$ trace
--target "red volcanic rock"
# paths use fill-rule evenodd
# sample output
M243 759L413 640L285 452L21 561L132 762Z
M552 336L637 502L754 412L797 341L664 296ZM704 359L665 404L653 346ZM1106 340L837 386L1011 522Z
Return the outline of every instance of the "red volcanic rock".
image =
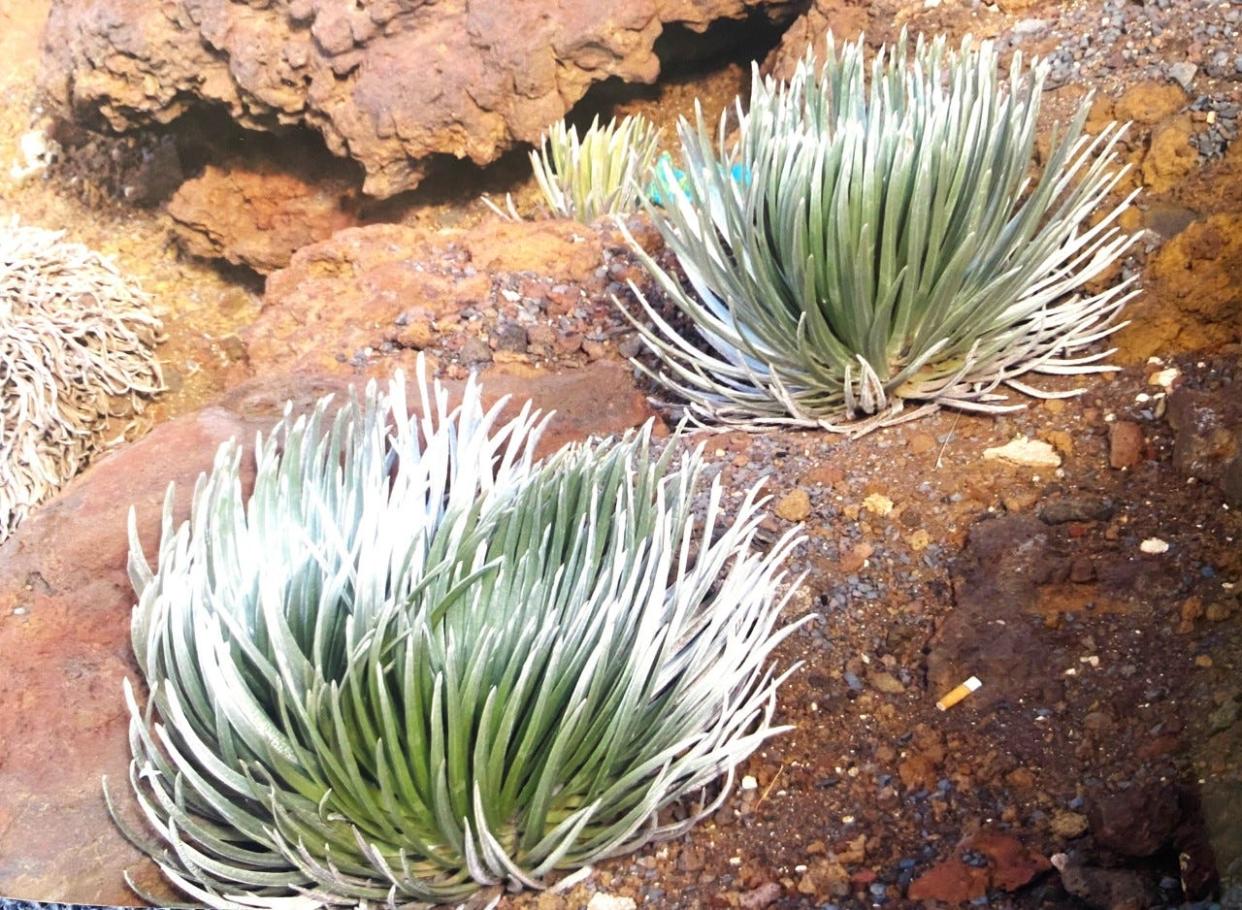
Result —
M377 225L346 230L296 253L288 268L269 277L263 311L245 333L250 361L266 370L294 365L319 372L353 373L357 352L378 350L387 342L397 348L384 364L389 372L396 363L412 364L415 354L431 340L399 329L454 315L464 307L485 305L497 284L513 273L532 273L564 283L600 290L595 273L603 262L603 240L595 230L570 221L504 222L487 221L472 229L437 231L400 225Z
M1048 859L1038 852L1027 847L1010 834L985 829L961 841L952 856L936 864L912 882L906 895L912 901L933 901L953 905L960 905L986 894L990 890L1013 892L1025 886L1052 867ZM977 860L968 863L965 858L969 855L978 856Z
M1037 877L1052 868L1048 859L1042 854L1024 845L1011 835L995 831L983 830L967 840L965 848L983 855L988 859L991 888L1007 892L1013 892L1027 885Z
M202 175L183 184L167 206L180 244L188 253L205 258L219 258L266 274L287 266L295 251L330 237L337 231L358 224L354 213L347 208L348 186L336 181L309 180L294 174L241 166L226 169L208 165Z
M912 882L906 895L910 901L933 901L955 905L962 904L987 894L988 874L986 869L968 866L955 856L935 865Z
M117 130L171 121L193 107L220 105L245 128L268 130L297 124L320 131L333 154L357 160L366 171L365 192L382 198L415 187L425 174L427 156L445 154L487 165L515 143L535 141L546 126L563 116L595 83L611 78L640 83L655 82L660 64L653 47L666 25L677 23L699 32L718 19L740 19L758 11L775 18L793 14L796 4L788 0L518 0L507 2L399 0L280 0L260 3L235 0L55 0L44 39L44 86L58 107L84 121L102 120Z
M178 482L178 517L184 516L195 476L208 467L218 443L249 428L232 413L211 407L193 416L163 425L142 440L97 462L25 523L0 551L0 726L0 894L20 898L95 904L132 904L135 900L122 879L122 871L134 869L140 882L158 886L158 872L122 838L106 813L100 778L106 774L115 792L125 795L128 785L127 715L121 696L121 678L136 676L128 639L132 594L126 574L126 515L131 504L137 504L145 546L153 547L158 536L160 503L169 480Z

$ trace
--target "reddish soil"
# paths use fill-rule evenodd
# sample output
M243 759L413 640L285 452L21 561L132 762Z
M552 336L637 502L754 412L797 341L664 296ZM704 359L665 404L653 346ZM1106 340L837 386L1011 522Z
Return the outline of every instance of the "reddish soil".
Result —
M1171 467L1172 433L1152 412L1147 374L1154 366L1099 383L1084 398L995 419L946 413L849 443L812 433L720 436L713 451L735 490L764 478L778 500L800 489L809 499L808 536L796 567L811 572L794 611L821 615L780 654L784 662L805 662L784 691L781 720L795 727L743 767L758 787L735 797L693 836L596 876L591 885L635 897L641 906L698 907L903 905L910 885L935 868L923 891L955 902L990 894L993 906L1078 906L1054 874L1041 870L1007 888L1003 877L1027 866L1024 854L974 866L981 879L939 867L964 837L1004 832L1042 857L1066 850L1094 865L1114 858L1089 828L1088 811L1103 796L1128 790L1148 805L1165 781L1181 782L1198 794L1217 842L1217 861L1236 860L1242 847L1242 730L1236 721L1242 653L1238 591L1242 565L1242 515L1224 505L1217 487L1189 482ZM1051 441L1064 455L1064 466L1054 472L1005 467L981 454L1019 434ZM1142 428L1140 463L1123 471L1110 468L1110 427L1126 419ZM1238 389L1237 357L1184 363L1189 384ZM1162 842L1154 856L1119 864L1137 877L1178 881L1176 852ZM971 674L983 679L982 689L948 712L936 711L935 701ZM1150 537L1168 542L1166 554L1145 555L1139 545ZM582 893L558 903L543 896L535 906L581 907ZM1101 499L1115 506L1110 518L1086 516Z

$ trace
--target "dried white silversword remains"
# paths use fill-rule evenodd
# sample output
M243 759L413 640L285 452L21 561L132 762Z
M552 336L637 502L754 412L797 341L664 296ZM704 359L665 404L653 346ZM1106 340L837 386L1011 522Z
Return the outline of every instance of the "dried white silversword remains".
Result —
M0 225L0 542L7 538L33 507L54 493L108 445L107 438L125 435L149 398L162 389L162 375L153 350L160 339L161 323L151 310L147 296L123 278L106 258L82 245L64 241L61 233L10 222Z

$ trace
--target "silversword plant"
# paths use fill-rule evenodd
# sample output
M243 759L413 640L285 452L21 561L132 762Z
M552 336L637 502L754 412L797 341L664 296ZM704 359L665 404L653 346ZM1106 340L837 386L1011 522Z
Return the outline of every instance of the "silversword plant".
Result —
M227 443L195 489L191 518L176 526L167 500L157 564L147 564L131 520L130 574L137 596L131 639L150 696L144 707L131 685L131 784L156 839L128 831L181 890L212 907L294 908L373 901L395 906L456 900L487 884L539 888L550 875L681 833L722 800L736 765L775 732L772 650L794 626L777 627L784 559L797 541L793 531L764 553L752 547L764 504L753 489L726 521L720 483L702 484L700 454L654 456L649 428L619 440L574 445L539 463L533 449L543 423L528 407L502 423L503 400L485 411L473 381L458 406L420 379L420 418L411 418L400 376L383 395L373 385L334 413L329 399L257 442L253 492L243 493L243 448ZM712 800L701 795L724 774L728 779Z
M1133 242L1114 225L1129 199L1091 220L1125 171L1114 166L1114 149L1125 127L1110 125L1094 138L1083 134L1088 98L1032 178L1039 100L1048 69L1042 62L1027 69L1015 54L1006 86L998 78L997 54L990 42L949 51L942 40L900 41L865 65L863 40L839 47L829 35L822 63L809 51L788 84L755 75L748 109L736 106L737 134L727 137L724 116L714 137L701 114L679 125L686 188L678 189L664 166L656 173L667 200L647 209L677 260L689 287L634 244L634 248L692 333L669 321L634 288L650 321L637 326L658 357L656 377L688 402L688 414L704 422L742 425L793 424L860 432L944 406L993 412L1003 410L999 386L1040 394L1019 378L1028 373L1080 373L1108 369L1096 344L1115 330L1132 281L1123 281L1097 293L1084 292Z
M530 153L534 174L549 206L557 216L589 222L604 214L629 212L638 208L654 166L660 142L660 131L639 114L601 124L597 116L580 138L577 128L560 120L545 132L540 148Z

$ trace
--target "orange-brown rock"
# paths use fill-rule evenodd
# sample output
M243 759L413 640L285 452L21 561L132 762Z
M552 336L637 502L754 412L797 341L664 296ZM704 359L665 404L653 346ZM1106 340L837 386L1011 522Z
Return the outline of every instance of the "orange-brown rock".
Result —
M912 882L906 895L910 901L933 901L955 905L962 904L986 895L988 886L988 873L986 869L970 866L954 857L935 865Z
M303 249L294 256L289 267L269 277L262 313L244 335L251 361L266 370L291 366L325 372L353 373L360 353L377 350L386 342L400 342L398 329L405 323L424 323L458 313L463 307L485 305L500 279L515 273L534 273L566 283L595 287L595 271L603 262L603 240L595 230L570 221L506 222L490 219L470 230L437 231L400 225L379 225L343 230L327 241ZM418 344L394 351L381 368L389 371L397 364L412 364Z
M943 35L952 43L971 33L976 38L995 38L1035 5L1046 4L1048 0L997 0L990 4L994 14L986 16L961 16L961 3L920 0L812 0L805 5L805 12L786 29L779 43L764 61L763 70L781 79L788 79L809 48L821 50L829 31L838 40L856 40L862 33L872 48L896 42L904 28L909 34ZM994 15L998 11L1006 15Z
M1156 259L1153 270L1157 285L1157 293L1214 321L1233 322L1242 314L1242 214L1225 215L1221 214L1191 225L1162 249Z
M1109 456L1110 466L1115 469L1133 468L1141 462L1144 456L1145 440L1142 426L1130 420L1119 420L1111 425L1109 435Z
M1186 105L1188 99L1185 93L1177 84L1170 82L1142 82L1130 87L1112 104L1111 119L1122 121L1131 121L1138 125L1152 125L1177 113Z
M188 253L205 258L219 258L266 274L287 266L296 250L330 237L335 232L358 223L350 204L348 185L338 181L313 179L262 167L235 166L227 169L209 165L201 175L183 184L167 206L179 242Z
M1191 174L1169 197L1178 205L1202 215L1229 213L1242 213L1242 142L1233 142L1223 157L1209 162Z
M159 501L168 482L177 481L182 507L198 473L208 467L217 444L249 428L229 412L211 408L189 418L162 425L141 441L99 461L29 519L0 551L0 726L0 894L20 898L95 904L134 904L120 874L134 868L140 883L158 885L158 873L121 837L106 813L100 781L104 775L123 796L128 785L127 715L120 694L121 678L136 676L128 641L128 619L133 600L124 569L127 550L125 527L128 506L137 503L144 542L153 547L159 527Z
M985 829L968 839L964 847L984 855L989 861L989 869L992 887L1007 892L1013 892L1025 886L1041 874L1051 869L1051 864L1042 853L1024 845L1012 835L997 831Z
M1194 129L1189 115L1182 115L1173 118L1153 128L1149 147L1141 165L1141 173L1144 185L1153 193L1161 193L1170 190L1195 169L1199 160L1199 154L1190 142Z
M487 165L515 143L536 141L544 128L561 117L596 83L609 79L652 84L661 70L654 43L671 23L701 32L716 20L792 16L797 5L790 0L517 0L506 2L398 0L243 2L220 0L54 0L44 42L44 88L58 109L88 123L102 121L117 130L170 122L192 108L221 107L245 128L275 131L294 124L319 131L333 154L356 160L365 171L365 192L383 198L417 186L432 155L449 155Z
M1117 334L1118 360L1136 362L1155 354L1163 354L1226 344L1242 340L1242 213L1214 215L1193 223L1163 246L1149 265L1149 291L1128 313L1132 324Z

